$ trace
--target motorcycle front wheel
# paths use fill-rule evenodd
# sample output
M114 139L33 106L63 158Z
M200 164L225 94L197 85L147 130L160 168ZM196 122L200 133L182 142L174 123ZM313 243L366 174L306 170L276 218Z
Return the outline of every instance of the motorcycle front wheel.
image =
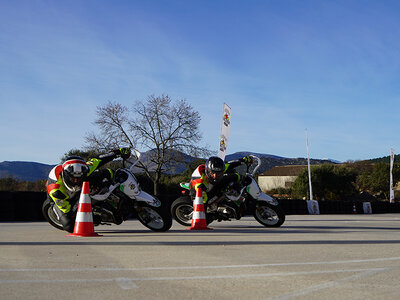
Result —
M283 211L279 205L275 206L264 202L261 202L257 203L256 208L253 214L255 219L261 224L266 227L279 227L284 223L285 219L285 215Z
M146 227L154 231L160 232L164 232L170 229L172 225L172 219L167 209L163 205L159 207L154 207L147 204L141 204L137 213L137 217L140 222Z
M54 210L52 205L49 199L46 199L43 204L42 207L42 212L44 217L49 224L56 228L60 230L64 230L64 229L60 221L58 216Z

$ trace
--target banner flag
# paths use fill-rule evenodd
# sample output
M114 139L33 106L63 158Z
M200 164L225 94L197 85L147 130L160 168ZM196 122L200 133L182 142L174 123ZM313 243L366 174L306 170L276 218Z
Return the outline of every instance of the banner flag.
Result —
M394 149L391 149L390 162L390 203L394 203L395 201L393 185L393 175L392 170L393 172L394 155Z
M223 110L222 121L220 138L219 143L219 150L218 157L219 157L223 160L225 160L226 152L227 148L230 129L231 108L225 103L224 102Z
M310 161L309 147L308 136L308 132L306 128L306 140L307 148L308 164L308 172L309 182L310 196L310 200L314 200L313 199L312 185L311 178Z
M318 215L320 214L319 205L318 201L314 200L306 200L309 214L314 215Z
M369 202L363 202L363 208L364 214L372 214L372 210L371 203Z

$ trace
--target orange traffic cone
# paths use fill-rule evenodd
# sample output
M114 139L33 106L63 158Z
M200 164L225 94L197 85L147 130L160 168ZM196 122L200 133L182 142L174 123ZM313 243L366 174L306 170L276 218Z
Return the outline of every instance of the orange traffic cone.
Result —
M356 206L354 202L353 205L353 214L357 214Z
M101 236L94 232L93 216L92 212L91 201L89 194L89 182L83 182L82 190L79 201L79 205L74 228L74 232L65 236L78 236L82 237Z
M191 227L187 229L189 230L211 230L211 228L208 228L207 225L205 214L204 204L203 203L202 190L199 188L196 193L196 197L194 203L194 209L192 218L192 222Z

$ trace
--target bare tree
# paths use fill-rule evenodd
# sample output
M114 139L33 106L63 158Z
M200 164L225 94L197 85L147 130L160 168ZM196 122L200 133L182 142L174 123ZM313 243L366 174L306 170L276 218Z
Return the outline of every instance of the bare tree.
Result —
M90 148L100 150L108 150L119 145L129 145L133 147L140 147L147 151L147 159L142 163L141 167L154 184L154 194L158 195L158 186L163 172L169 171L174 162L183 162L185 153L196 157L209 155L211 152L205 147L198 146L202 138L199 128L201 118L198 112L184 99L173 102L167 94L156 97L152 95L142 102L137 101L131 110L121 104L110 102L106 105L97 108L97 118L94 123L100 128L100 134L89 133L86 138Z
M127 130L129 130L129 111L127 107L115 102L109 102L104 106L98 106L96 112L97 118L94 123L94 124L98 126L101 134L97 135L92 132L86 136L86 141L89 145L88 149L94 149L98 151L107 151L116 147L118 147L122 144L126 145L135 146L135 137L131 135Z

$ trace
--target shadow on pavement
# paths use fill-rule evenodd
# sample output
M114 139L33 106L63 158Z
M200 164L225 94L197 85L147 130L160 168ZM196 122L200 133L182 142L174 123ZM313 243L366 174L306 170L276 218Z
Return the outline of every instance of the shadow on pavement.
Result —
M400 240L313 240L307 241L303 240L281 241L101 241L99 239L91 241L72 241L50 242L0 242L0 246L50 246L83 245L90 245L113 246L188 246L219 246L226 245L224 246L235 245L325 245L361 245L384 244L400 244Z

